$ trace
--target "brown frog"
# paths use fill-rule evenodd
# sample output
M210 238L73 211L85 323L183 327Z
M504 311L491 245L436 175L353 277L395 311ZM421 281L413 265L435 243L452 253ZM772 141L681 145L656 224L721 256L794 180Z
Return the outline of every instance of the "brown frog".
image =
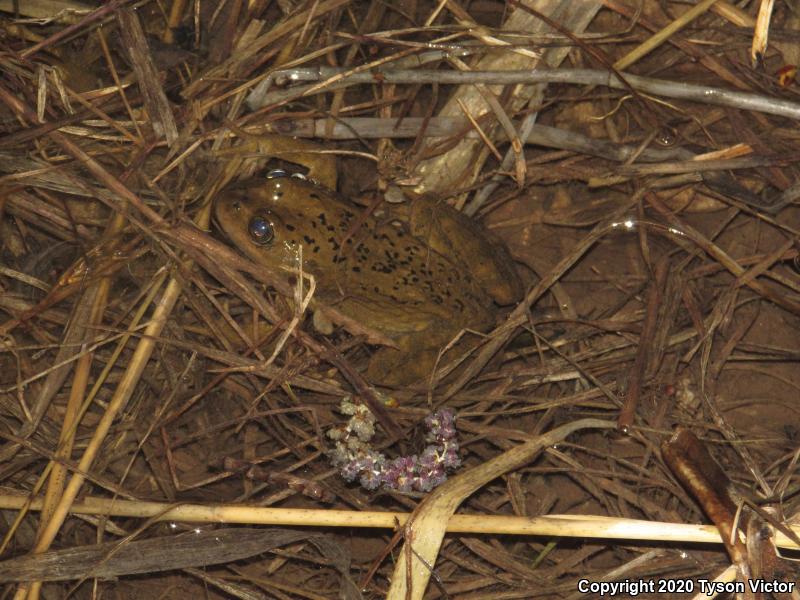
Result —
M307 179L272 170L265 179L251 180L222 192L214 202L216 223L241 252L273 271L297 266L298 250L302 245L303 270L316 276L315 302L334 307L340 313L390 338L396 347L383 347L371 359L366 373L373 382L388 385L404 385L429 375L439 351L464 328L486 331L495 324L496 304L510 304L519 298L522 288L506 248L494 242L481 226L449 206L424 197L416 199L398 219L364 216L362 210L336 195L336 164L330 155L313 154L307 142L269 136L258 143L259 152L280 157L309 168Z

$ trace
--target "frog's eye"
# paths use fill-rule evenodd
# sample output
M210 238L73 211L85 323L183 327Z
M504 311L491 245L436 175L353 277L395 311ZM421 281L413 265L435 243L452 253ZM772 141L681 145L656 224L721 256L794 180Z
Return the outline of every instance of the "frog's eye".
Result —
M307 180L307 176L302 173L296 172L297 173L292 173L290 177L303 180Z
M266 177L268 179L278 178L287 176L287 171L280 169L273 169L267 172Z
M258 245L267 245L274 239L275 233L273 224L266 218L262 216L255 216L249 221L248 230L251 240Z

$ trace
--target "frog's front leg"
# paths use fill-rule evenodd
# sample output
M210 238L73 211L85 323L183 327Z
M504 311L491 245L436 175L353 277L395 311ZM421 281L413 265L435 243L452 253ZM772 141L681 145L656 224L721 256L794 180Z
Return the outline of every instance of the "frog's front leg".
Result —
M300 165L308 169L308 177L324 187L335 191L337 184L337 175L336 160L334 154L326 154L321 147L307 140L289 137L276 134L260 134L258 135L248 135L241 144L225 151L221 154L234 153L238 155L249 154L280 159Z

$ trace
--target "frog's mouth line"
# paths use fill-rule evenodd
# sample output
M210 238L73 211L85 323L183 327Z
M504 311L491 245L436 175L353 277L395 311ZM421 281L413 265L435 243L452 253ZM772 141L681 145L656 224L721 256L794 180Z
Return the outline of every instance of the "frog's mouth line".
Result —
M226 236L219 220L214 212L211 217L212 231L216 231L216 233L222 235L227 240L229 236Z

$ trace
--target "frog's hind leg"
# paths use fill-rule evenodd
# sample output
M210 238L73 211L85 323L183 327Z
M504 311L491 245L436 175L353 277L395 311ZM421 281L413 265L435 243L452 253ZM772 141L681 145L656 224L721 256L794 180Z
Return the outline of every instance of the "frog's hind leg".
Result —
M412 234L426 243L434 250L456 262L460 262L464 256L468 257L468 263L463 265L499 305L507 305L518 301L522 294L522 286L508 250L499 239L472 219L443 202L437 201L427 196L418 196L413 199L408 217L409 224Z

